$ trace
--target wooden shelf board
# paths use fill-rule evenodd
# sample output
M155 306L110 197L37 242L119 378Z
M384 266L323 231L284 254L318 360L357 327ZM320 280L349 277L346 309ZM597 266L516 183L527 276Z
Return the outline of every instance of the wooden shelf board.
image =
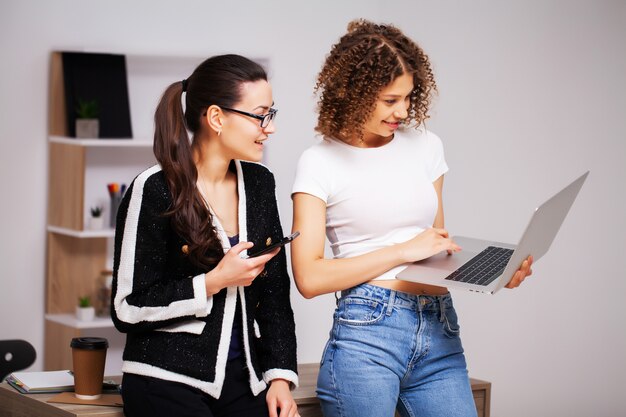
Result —
M46 314L45 319L71 328L78 329L106 328L110 328L114 327L111 317L96 317L91 321L79 321L74 314Z
M46 229L50 232L72 237L81 238L109 238L114 237L115 233L115 229L89 230L77 230L61 227L49 225Z
M105 138L83 139L79 139L70 137L53 135L49 137L49 141L53 143L59 143L77 146L90 147L153 147L153 141L143 138L139 139L127 138L113 138L109 139Z

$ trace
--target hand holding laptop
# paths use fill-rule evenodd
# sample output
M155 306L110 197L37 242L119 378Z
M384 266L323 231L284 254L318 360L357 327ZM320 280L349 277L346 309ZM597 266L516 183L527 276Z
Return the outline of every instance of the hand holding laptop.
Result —
M481 293L494 294L502 288L514 288L520 285L523 280L532 273L531 269L533 262L538 260L547 252L589 173L587 171L562 189L534 210L526 229L516 245L465 237L453 237L456 244L463 247L463 251L457 254L447 255L442 252L413 263L396 275L397 279L443 287L464 289ZM454 245L451 240L449 245Z
M456 252L460 252L462 249L449 235L446 229L436 228L431 228L424 231L408 241L402 244L403 255L407 262L414 262L423 260L446 250L448 255L452 255ZM509 282L503 287L511 289L516 288L524 281L524 279L532 274L532 268L533 256L529 255L522 263Z
M532 275L532 271L531 267L533 262L533 258L531 254L530 256L522 262L522 264L518 270L513 276L509 282L505 286L505 288L513 289L519 287L526 277Z

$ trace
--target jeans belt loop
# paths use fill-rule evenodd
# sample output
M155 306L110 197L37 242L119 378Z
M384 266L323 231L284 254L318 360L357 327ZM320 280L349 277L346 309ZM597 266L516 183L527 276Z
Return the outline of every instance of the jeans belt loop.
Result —
M417 298L417 311L421 313L423 310L423 308L426 303L424 297L420 295L418 295Z
M392 290L390 291L390 295L389 297L386 311L386 315L389 316L392 314L393 307L395 300L396 291Z
M445 304L443 300L443 296L437 296L438 302L439 300L440 314L440 322L444 322L446 315L445 316L446 309Z

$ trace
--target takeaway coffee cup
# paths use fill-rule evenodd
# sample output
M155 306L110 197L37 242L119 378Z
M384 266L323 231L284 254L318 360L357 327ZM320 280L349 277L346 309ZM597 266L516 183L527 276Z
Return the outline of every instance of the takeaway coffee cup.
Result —
M97 399L101 397L108 342L106 338L94 337L82 337L80 338L73 338L70 344L72 351L75 392L75 396L80 399L89 400Z

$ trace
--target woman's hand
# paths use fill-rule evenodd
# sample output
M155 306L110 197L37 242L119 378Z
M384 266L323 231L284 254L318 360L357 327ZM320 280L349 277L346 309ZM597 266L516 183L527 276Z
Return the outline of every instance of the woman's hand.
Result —
M265 264L279 252L280 247L266 254L251 258L241 258L240 253L245 250L251 248L254 244L251 242L240 242L229 250L214 269L205 274L205 284L208 295L212 295L229 286L249 286L253 281L265 268Z
M461 247L456 244L449 236L447 230L440 228L430 228L425 230L410 240L399 244L401 252L401 256L405 262L413 262L425 259L445 250L451 253L460 251Z
M300 416L297 410L297 406L290 390L289 381L281 379L275 379L271 381L270 386L266 395L266 400L268 407L270 417L298 417Z
M513 276L509 282L505 287L510 289L518 287L524 280L528 276L532 275L532 271L531 267L533 262L533 257L529 256L526 260L524 260L522 264L518 270Z

